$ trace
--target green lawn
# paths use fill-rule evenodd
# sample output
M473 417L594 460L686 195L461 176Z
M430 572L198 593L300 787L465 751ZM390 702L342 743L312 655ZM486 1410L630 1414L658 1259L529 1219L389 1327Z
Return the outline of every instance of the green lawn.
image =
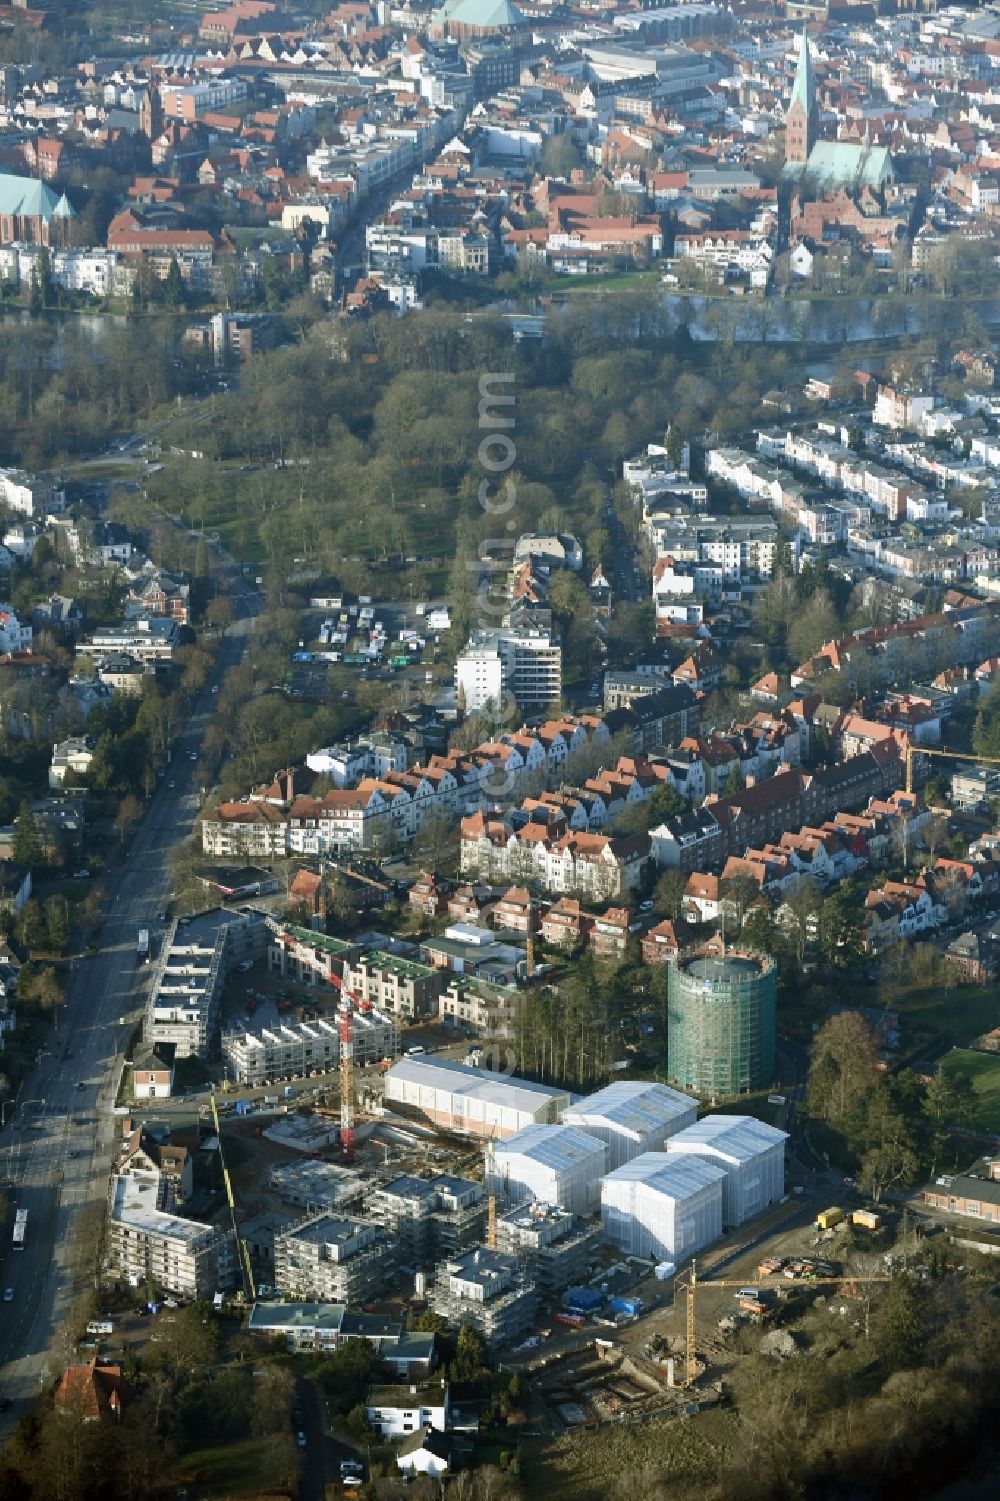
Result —
M994 1134L1000 1134L1000 1054L987 1054L957 1048L942 1061L942 1068L964 1072L971 1077L976 1098L975 1121L979 1128Z
M893 1008L897 1011L904 1029L904 1041L909 1041L916 1034L924 1034L932 1039L964 1046L1000 1023L1000 998L996 990L970 986L961 986L949 991L931 989L914 992L896 1001Z
M273 1436L243 1439L227 1445L187 1453L179 1460L175 1478L178 1484L197 1487L198 1497L236 1498L291 1494L287 1482L288 1464L287 1441Z

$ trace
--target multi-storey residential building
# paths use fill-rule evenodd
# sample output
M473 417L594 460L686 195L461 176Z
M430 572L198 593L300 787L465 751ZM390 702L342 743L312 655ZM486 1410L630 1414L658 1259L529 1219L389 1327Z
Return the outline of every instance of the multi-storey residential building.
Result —
M31 626L22 624L12 606L0 603L0 654L31 650L33 632Z
M286 1298L325 1303L358 1304L381 1292L392 1275L396 1258L396 1248L377 1225L322 1212L275 1236L275 1283Z
M519 998L517 992L461 973L452 977L438 998L438 1014L443 1024L463 1027L478 1037L490 1040L508 1041L514 1037L514 1025Z
M249 1027L241 1024L224 1032L221 1045L228 1078L252 1086L291 1076L302 1076L335 1068L340 1060L339 1030L336 1024L322 1019L300 1022L282 1021L272 1026ZM399 1049L397 1024L394 1018L374 1011L356 1011L353 1020L353 1045L355 1062L362 1065L397 1056Z
M269 931L263 915L250 909L226 911L216 909L174 922L164 940L151 984L145 1013L144 1040L150 1046L173 1043L177 1057L206 1056L217 1046L222 985L235 964L261 957L266 951Z
M331 973L342 975L345 962L358 956L361 952L357 945L319 931L282 923L273 918L268 918L270 938L267 957L270 971L292 978L301 984L312 984L321 981L329 982Z
M538 810L531 816L517 820L478 813L461 820L461 868L463 873L492 881L511 879L530 880L547 892L572 894L598 901L620 898L640 884L650 852L649 836L641 834L618 837L580 832L567 832L563 816L551 820L537 817Z
M176 618L149 617L132 620L125 625L101 628L77 643L78 655L96 657L125 653L142 662L171 661L180 641L180 627Z
M437 1267L430 1302L433 1310L455 1327L467 1322L477 1329L491 1348L512 1343L533 1325L537 1306L536 1284L533 1275L520 1269L516 1258L485 1248L479 1248L447 1260Z
M398 1018L413 1020L437 1013L439 996L448 978L439 970L374 950L344 962L344 984L353 993L383 1012Z
M510 627L477 632L472 635L456 661L455 684L468 712L478 711L490 704L502 706L511 699L522 709L539 709L559 700L562 692L562 661L559 640L546 631Z
M108 1244L109 1272L132 1286L146 1283L167 1292L190 1299L211 1299L217 1291L230 1289L235 1278L236 1264L232 1233L184 1218L166 1209L169 1191L166 1179L158 1173L118 1173L111 1180Z
M439 1175L431 1179L404 1175L376 1188L370 1196L367 1205L367 1216L384 1227L398 1247L401 1258L418 1264L439 1257L456 1254L480 1239L485 1229L487 1207L482 1184L450 1175Z

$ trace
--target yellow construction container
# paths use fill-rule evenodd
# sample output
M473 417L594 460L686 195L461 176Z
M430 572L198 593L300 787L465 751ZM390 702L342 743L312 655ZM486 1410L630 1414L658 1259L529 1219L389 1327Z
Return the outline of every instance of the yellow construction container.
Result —
M816 1221L817 1228L821 1230L827 1230L844 1221L844 1211L840 1208L835 1206L818 1213Z
M869 1210L854 1210L850 1216L851 1224L872 1231L877 1231L881 1225L881 1218L876 1212Z

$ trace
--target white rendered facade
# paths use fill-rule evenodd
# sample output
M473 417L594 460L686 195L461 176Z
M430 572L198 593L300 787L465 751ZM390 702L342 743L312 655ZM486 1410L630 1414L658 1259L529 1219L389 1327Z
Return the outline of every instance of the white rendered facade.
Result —
M603 1238L626 1254L651 1257L678 1262L692 1256L722 1235L722 1197L725 1171L719 1166L696 1157L650 1152L635 1158L604 1178L601 1193L601 1211Z
M563 1123L577 1127L605 1143L608 1148L607 1171L612 1171L645 1152L663 1151L668 1138L697 1121L698 1101L668 1086L641 1081L619 1081L575 1102L560 1115Z
M600 1202L600 1181L606 1170L607 1146L592 1135L568 1125L534 1125L493 1146L487 1157L486 1181L488 1192L494 1193L506 1204L515 1205L530 1199L557 1206L584 1217L589 1216Z
M723 1187L723 1223L726 1228L735 1228L781 1199L784 1193L784 1150L788 1134L752 1117L711 1114L671 1137L667 1144L668 1153L696 1155L721 1167L726 1175Z

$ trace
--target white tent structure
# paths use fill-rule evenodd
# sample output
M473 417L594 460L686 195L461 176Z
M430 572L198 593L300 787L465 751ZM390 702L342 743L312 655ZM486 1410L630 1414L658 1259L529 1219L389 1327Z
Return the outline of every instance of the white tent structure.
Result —
M691 1155L650 1152L633 1159L604 1178L601 1190L601 1210L603 1238L627 1254L677 1262L690 1257L722 1235L722 1196L725 1173L720 1166Z
M486 1155L486 1192L494 1194L505 1204L516 1205L531 1199L560 1207L582 1216L593 1214L600 1200L600 1182L606 1171L607 1146L588 1133L567 1125L535 1125L493 1145Z
M724 1169L726 1176L723 1192L723 1222L726 1228L735 1228L764 1210L768 1205L781 1199L784 1193L784 1149L788 1134L753 1117L717 1114L706 1117L673 1136L667 1144L670 1154L693 1154L716 1163Z
M608 1144L608 1167L611 1171L644 1152L663 1151L668 1137L697 1121L698 1101L665 1085L641 1081L623 1081L613 1083L593 1094L579 1099L560 1113L562 1122L582 1129Z

